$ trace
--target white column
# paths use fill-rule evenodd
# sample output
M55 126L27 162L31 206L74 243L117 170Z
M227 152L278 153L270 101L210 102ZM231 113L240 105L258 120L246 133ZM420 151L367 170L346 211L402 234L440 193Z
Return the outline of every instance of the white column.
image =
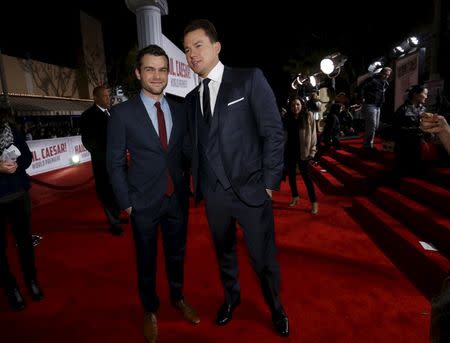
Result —
M161 12L159 8L155 6L144 6L136 9L136 15L138 38L138 42L139 50L151 44L155 44L161 46L162 42L161 31Z
M162 45L161 15L168 15L168 9L167 0L125 0L127 7L136 14L138 41L139 50L151 44Z

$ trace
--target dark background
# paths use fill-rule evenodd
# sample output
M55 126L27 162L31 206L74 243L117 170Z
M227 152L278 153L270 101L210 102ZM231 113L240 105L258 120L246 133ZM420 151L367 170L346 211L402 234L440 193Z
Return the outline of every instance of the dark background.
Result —
M180 48L184 28L189 21L196 18L208 18L215 24L222 44L221 60L224 64L239 67L259 66L268 78L279 100L286 95L292 76L293 65L298 61L309 71L299 70L295 72L318 72L321 55L339 51L349 57L345 67L355 76L364 73L369 63L374 59L387 53L389 49L412 33L430 29L434 17L433 0L426 0L419 3L405 0L380 0L375 3L367 1L274 1L270 2L222 1L168 1L170 15L162 17L162 32ZM80 0L52 4L48 1L25 1L1 5L0 22L2 53L20 57L25 57L71 67L77 67L80 56L81 37L79 27L79 9L102 21L107 63L124 60L127 54L137 43L135 15L128 10L123 0L106 1Z

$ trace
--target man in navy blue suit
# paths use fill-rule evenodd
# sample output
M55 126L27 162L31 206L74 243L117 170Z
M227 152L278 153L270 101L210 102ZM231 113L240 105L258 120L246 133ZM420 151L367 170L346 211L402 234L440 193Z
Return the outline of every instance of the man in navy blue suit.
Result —
M120 206L131 216L131 220L136 251L139 295L145 311L144 322L144 335L148 342L156 342L158 335L156 312L159 306L159 300L156 289L156 266L158 226L161 227L164 248L166 269L172 305L182 313L187 321L193 324L198 324L200 320L195 311L183 298L184 261L188 213L188 195L183 175L183 145L187 130L185 112L182 106L165 97L163 93L168 81L169 65L168 57L164 50L155 45L150 45L137 53L135 75L140 82L142 89L139 95L112 108L108 128L107 163L112 185ZM127 151L131 159L127 165Z
M206 212L216 250L225 299L217 314L216 325L224 325L230 321L233 312L240 302L240 291L236 251L236 222L242 226L252 265L259 278L264 297L271 311L274 328L282 337L289 334L288 320L279 298L279 266L276 259L273 212L271 201L272 191L278 189L282 178L283 160L283 128L273 92L259 69L239 69L226 67L218 60L221 46L213 23L201 18L190 23L184 31L184 46L187 62L194 72L200 76L201 84L187 95L188 128L192 147L192 172L197 200L201 195L205 200Z

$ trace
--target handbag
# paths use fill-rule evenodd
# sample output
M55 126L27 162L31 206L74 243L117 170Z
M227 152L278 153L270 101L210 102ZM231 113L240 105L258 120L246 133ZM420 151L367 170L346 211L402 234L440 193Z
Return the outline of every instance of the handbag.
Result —
M444 280L440 293L435 297L431 300L430 332L430 343L446 343L450 342L450 276Z

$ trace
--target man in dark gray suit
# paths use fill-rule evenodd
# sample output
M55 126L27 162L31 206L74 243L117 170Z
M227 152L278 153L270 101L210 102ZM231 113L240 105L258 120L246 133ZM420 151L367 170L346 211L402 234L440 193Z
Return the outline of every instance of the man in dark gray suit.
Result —
M257 69L237 69L224 66L219 60L220 45L214 25L205 19L191 22L184 32L184 48L188 64L201 78L202 84L187 95L188 126L192 147L192 171L197 199L201 195L205 198L206 212L213 238L220 267L221 278L225 293L225 301L217 313L216 324L224 325L231 319L233 311L240 302L240 291L236 251L235 220L242 226L253 267L259 278L265 299L271 311L274 328L281 336L289 335L288 319L279 299L279 268L276 258L273 211L271 201L272 190L278 189L282 178L283 160L283 130L274 95L261 71Z
M111 111L111 117L108 128L107 164L114 190L121 208L130 213L137 258L139 295L145 311L144 322L144 334L148 342L156 342L158 335L156 312L159 306L159 300L156 289L157 226L161 227L165 256L166 269L172 305L182 313L187 321L193 324L198 324L200 320L194 309L184 299L182 294L188 210L188 196L183 176L182 159L184 138L186 134L186 117L183 107L162 95L168 81L169 65L168 56L159 46L150 45L140 51L137 56L135 74L143 87L139 95L114 107ZM127 168L127 151L129 154L130 160Z

